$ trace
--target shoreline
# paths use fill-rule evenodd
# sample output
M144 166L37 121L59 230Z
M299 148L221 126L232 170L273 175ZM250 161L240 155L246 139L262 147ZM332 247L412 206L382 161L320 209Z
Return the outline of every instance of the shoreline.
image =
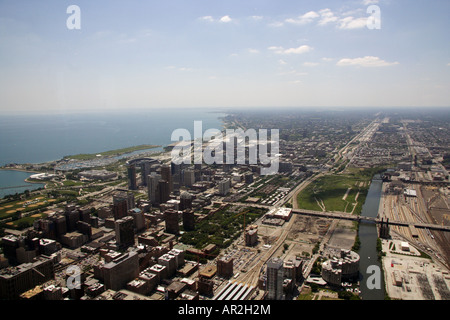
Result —
M27 178L23 180L25 181L24 182L32 184L43 184L45 188L46 184L45 182L32 181L28 181L28 178Z
M4 167L0 167L0 170L5 171L14 171L30 173L36 174L38 173L42 173L38 171L33 171L25 169L10 167L12 168ZM28 165L26 164L21 164L24 165Z
M45 161L40 163L10 163L15 166L9 167L7 163L0 167L0 170L5 171L12 171L28 173L31 175L36 174L43 173L42 170L25 169L24 167L36 167L41 166L56 165L58 162L71 160L78 161L89 161L97 159L97 155L101 155L101 158L112 158L142 151L147 151L159 153L165 153L164 148L167 146L154 144L144 144L142 145L138 145L122 148L99 152L88 154L80 154L64 156L60 159L56 160ZM223 130L230 126L228 122L224 120L224 117L230 114L230 112L224 112L219 110L211 113L216 113L222 115L217 117L222 126ZM31 185L42 184L43 188L47 188L47 183L44 181L29 181L29 177L23 180L26 183ZM162 148L160 152L155 151L154 149ZM12 190L15 186L10 186ZM6 190L9 187L5 187Z

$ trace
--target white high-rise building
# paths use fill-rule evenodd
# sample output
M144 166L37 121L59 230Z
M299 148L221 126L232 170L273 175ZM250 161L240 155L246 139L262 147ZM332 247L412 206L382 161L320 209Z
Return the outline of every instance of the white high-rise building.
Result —
M230 191L231 185L231 181L228 179L227 179L220 181L218 184L219 194L222 196L227 196Z

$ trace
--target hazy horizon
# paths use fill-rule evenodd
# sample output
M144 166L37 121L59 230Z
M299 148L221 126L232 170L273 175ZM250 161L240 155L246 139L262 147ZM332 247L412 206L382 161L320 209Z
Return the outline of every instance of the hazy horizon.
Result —
M345 112L349 111L372 112L380 112L384 111L389 112L403 111L406 110L414 112L424 111L429 112L450 109L450 106L261 106L229 107L209 106L201 107L182 107L178 106L170 107L159 107L128 108L106 109L83 109L55 110L9 110L2 113L3 116L14 117L28 116L75 115L103 114L106 112L110 114L119 113L134 113L159 112L168 110L172 111L181 110L192 110L193 112L202 110L208 113L231 113L260 111L265 112L295 112L299 111L310 112L324 112L328 111Z

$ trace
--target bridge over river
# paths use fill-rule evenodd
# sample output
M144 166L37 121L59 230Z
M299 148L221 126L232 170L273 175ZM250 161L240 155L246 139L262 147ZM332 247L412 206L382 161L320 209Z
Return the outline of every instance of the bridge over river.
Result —
M368 217L357 215L341 212L323 212L301 209L292 209L292 213L303 215L317 216L335 219L340 219L356 221L360 222L377 223L377 224L382 223L381 219L377 217ZM403 226L408 227L413 226L417 228L424 228L432 230L445 231L450 231L450 226L445 226L441 225L413 222L399 221L389 220L387 223L392 225ZM386 223L386 219L383 223Z

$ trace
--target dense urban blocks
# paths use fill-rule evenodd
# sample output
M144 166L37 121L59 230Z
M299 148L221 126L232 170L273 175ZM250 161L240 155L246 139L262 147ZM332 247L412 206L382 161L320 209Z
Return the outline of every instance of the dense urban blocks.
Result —
M357 298L361 285L358 275L368 271L359 269L360 261L367 258L348 250L358 243L357 228L352 219L357 220L373 175L382 171L383 189L379 215L381 240L377 241L378 254L386 270L387 290L396 297L448 298L449 277L445 265L448 236L446 228L448 174L444 147L436 142L426 149L428 141L437 141L439 134L425 122L407 121L382 114L377 116L305 114L301 117L279 115L268 117L226 116L225 125L242 127L263 126L280 128L280 153L279 172L273 176L262 175L260 164L178 164L170 161L170 147L160 155L135 155L111 163L102 158L82 161L100 163L102 167L69 169L69 165L78 166L74 160L41 165L55 173L47 182L46 190L28 192L0 203L0 217L3 229L0 280L2 297L26 299L108 299L117 300L138 299L161 300L288 299L313 297L318 298L348 299ZM425 259L430 277L420 268L425 266L413 259ZM69 288L72 280L80 280L81 288ZM66 273L68 269L79 270L75 275ZM411 289L408 293L398 291L403 287ZM183 145L194 147L190 141ZM396 239L400 234L406 241ZM41 269L38 261L47 266Z

